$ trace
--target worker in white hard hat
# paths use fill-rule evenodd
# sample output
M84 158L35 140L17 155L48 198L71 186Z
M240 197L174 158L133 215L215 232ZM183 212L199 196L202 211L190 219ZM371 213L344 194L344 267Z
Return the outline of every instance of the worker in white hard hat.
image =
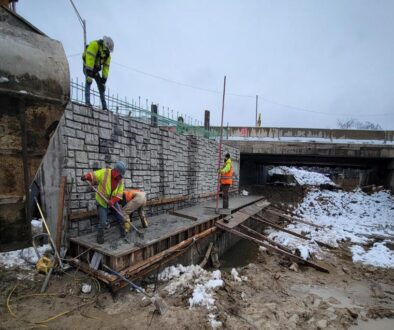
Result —
M105 98L105 85L108 77L111 58L111 54L114 49L114 41L109 37L105 36L101 39L92 41L87 46L82 56L83 62L83 70L86 77L85 90L85 101L86 105L91 106L90 99L90 90L93 79L96 81L98 88L103 109L108 110Z

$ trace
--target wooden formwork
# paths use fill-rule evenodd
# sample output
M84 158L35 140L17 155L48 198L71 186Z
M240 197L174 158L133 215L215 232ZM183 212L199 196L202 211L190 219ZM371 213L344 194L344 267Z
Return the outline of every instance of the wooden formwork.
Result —
M125 282L119 281L114 275L89 267L95 253L100 253L102 257L102 263L132 279L142 278L158 267L183 254L196 242L212 235L217 230L215 222L224 216L211 212L205 213L203 208L213 202L208 202L201 205L177 211L176 214L167 214L150 218L150 227L144 230L146 238L139 240L137 235L130 244L123 244L115 249L110 249L111 241L120 240L115 227L108 234L106 245L100 245L96 243L94 233L81 237L70 238L70 255L75 258L72 264L83 271L91 274L104 282L114 289L124 286ZM233 207L230 211L234 212L263 198L262 196L251 196L247 197L232 198ZM178 227L170 226L171 230L166 233L165 226L160 223L164 218L171 224L176 223ZM150 231L154 231L155 226L160 227L163 232L155 237L149 237Z

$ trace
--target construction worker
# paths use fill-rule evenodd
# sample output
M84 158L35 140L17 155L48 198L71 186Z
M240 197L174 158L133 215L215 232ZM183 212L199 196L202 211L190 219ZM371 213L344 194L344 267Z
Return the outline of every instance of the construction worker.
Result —
M232 178L233 176L233 170L231 158L229 153L226 153L224 160L224 167L218 170L221 175L221 188L223 200L223 209L228 209L229 207L229 189L232 184L233 180Z
M119 203L122 199L124 188L124 183L123 179L126 169L125 163L121 161L117 161L113 169L109 168L105 168L92 172L86 174L81 177L82 182L86 180L98 185L98 191L107 199L108 203L96 192L97 211L99 219L97 241L97 243L102 244L104 243L104 228L106 227L108 219L108 208L114 207L121 213L122 211ZM120 236L125 237L124 220L119 214L115 213L117 222L118 222L120 229Z
M111 57L110 53L112 53L114 49L114 42L110 37L104 36L102 39L93 41L88 44L82 56L83 62L83 70L86 77L85 90L85 101L86 105L91 106L90 99L90 90L93 79L96 81L98 88L103 109L108 110L105 98L105 86L109 73ZM100 77L100 71L102 71L102 75Z
M136 210L138 210L138 214L142 224L143 228L148 228L148 222L145 215L144 208L146 204L146 193L141 190L134 189L132 190L125 190L123 193L123 198L121 202L122 209L125 221L125 231L127 232L131 229L132 213Z

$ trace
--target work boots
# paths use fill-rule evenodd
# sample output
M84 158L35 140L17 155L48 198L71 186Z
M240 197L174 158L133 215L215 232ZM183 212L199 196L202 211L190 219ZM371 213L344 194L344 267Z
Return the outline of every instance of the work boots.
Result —
M124 238L126 236L126 232L124 227L122 226L124 225L120 225L119 227L120 231L120 238Z
M143 228L147 228L148 226L148 222L146 216L142 216L144 217L141 217L141 221L142 225Z
M98 229L97 239L97 243L100 244L104 244L104 230L102 229Z

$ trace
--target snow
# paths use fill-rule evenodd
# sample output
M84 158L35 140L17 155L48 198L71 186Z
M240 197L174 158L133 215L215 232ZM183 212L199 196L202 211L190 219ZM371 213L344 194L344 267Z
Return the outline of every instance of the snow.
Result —
M316 228L309 225L295 222L285 227L291 230L311 238L310 242L286 233L268 229L269 238L294 250L298 249L302 258L306 259L313 253L319 258L323 257L323 252L317 244L316 240L338 248L339 243L345 241L350 243L353 256L353 261L372 266L388 268L394 268L394 252L387 247L387 243L394 239L394 197L387 191L380 191L369 195L359 189L349 192L312 189L295 211L300 217L324 228ZM381 243L373 243L374 236L384 239ZM373 244L372 248L361 247Z
M324 184L335 185L335 183L326 176L320 173L312 172L296 168L295 167L279 166L280 167L275 167L268 171L269 175L275 175L273 174L282 175L293 175L295 179L299 185L319 185Z
M233 280L236 281L241 282L242 280L239 276L239 274L235 268L232 268L231 273Z
M18 267L24 269L31 269L31 264L35 264L38 260L37 256L33 247L29 248L7 252L0 253L0 267L9 268L14 268ZM46 244L47 245L39 246L38 249L40 255L51 249L50 245ZM25 259L27 259L30 263L26 262L22 257L22 252Z
M7 77L1 76L0 79L0 83L4 83L9 82L9 79Z
M31 269L31 265L36 263L38 260L37 255L33 247L28 248L0 253L0 267L9 268L14 268L18 267L24 269ZM32 236L42 233L42 225L40 219L32 219L31 223ZM37 247L40 255L44 254L46 251L51 250L51 246L48 244Z
M187 266L179 265L168 267L161 272L158 277L160 281L169 281L165 289L170 295L190 289L193 290L192 294L188 301L190 308L197 306L202 306L211 311L215 310L215 299L214 297L216 288L217 289L224 286L224 282L221 278L221 273L219 269L212 272L206 271L198 265L191 265ZM213 329L222 326L221 321L216 321L214 313L210 313L208 319Z
M216 316L214 314L210 313L209 315L208 313L208 318L210 322L212 328L214 329L222 326L223 325L221 321L217 321L216 318Z
M383 242L379 243L376 243L367 251L362 247L358 245L351 246L351 250L353 255L353 261L368 264L377 267L390 268L394 268L394 253L384 244L387 242Z

